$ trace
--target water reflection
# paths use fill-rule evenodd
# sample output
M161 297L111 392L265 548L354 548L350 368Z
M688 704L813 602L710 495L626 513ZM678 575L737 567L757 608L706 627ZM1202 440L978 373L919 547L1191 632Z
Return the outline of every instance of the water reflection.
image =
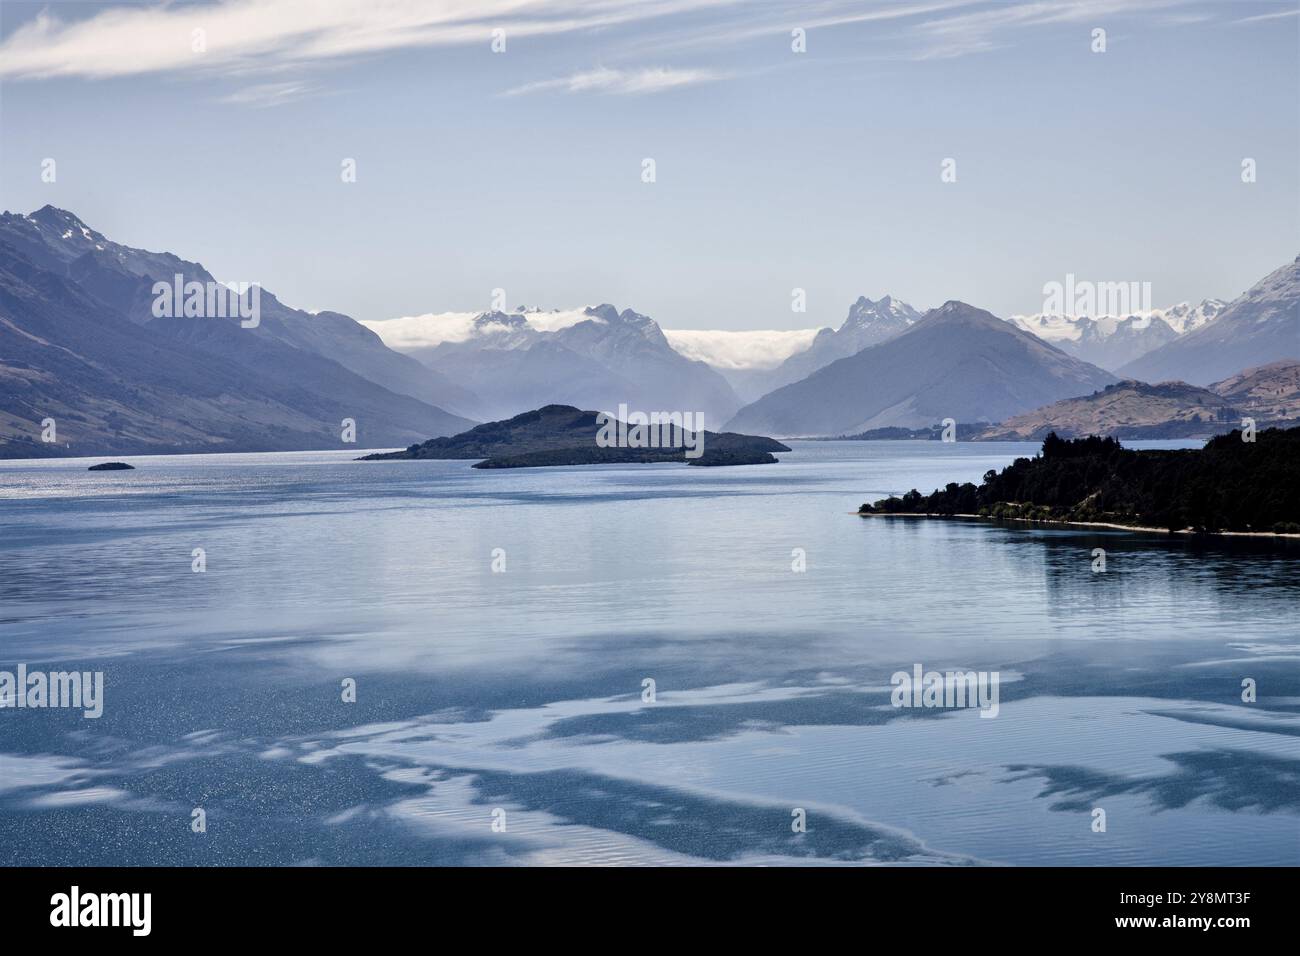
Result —
M857 519L851 512L877 494L973 479L1032 448L921 443L800 443L778 466L717 470L662 466L473 473L465 462L355 463L336 453L139 460L125 482L59 463L0 463L0 666L65 662L106 671L106 714L97 722L59 711L0 711L0 862L193 863L898 862L1297 863L1300 653L1295 545L949 521ZM889 674L919 662L928 668L1000 671L1001 715L889 707ZM1121 841L1079 843L1078 811L1101 797L1120 808ZM220 835L201 844L189 839L188 810L203 802ZM499 805L512 814L511 838L492 834L488 812ZM358 680L357 704L340 703L341 678ZM793 807L809 810L807 834L789 829ZM1241 677L1257 681L1258 701L1240 701ZM508 572L491 572L492 549L506 549ZM208 552L207 572L191 572L192 548ZM1090 570L1095 547L1107 550L1106 573ZM659 689L653 704L639 697L647 676ZM807 554L807 571L791 571L794 548Z

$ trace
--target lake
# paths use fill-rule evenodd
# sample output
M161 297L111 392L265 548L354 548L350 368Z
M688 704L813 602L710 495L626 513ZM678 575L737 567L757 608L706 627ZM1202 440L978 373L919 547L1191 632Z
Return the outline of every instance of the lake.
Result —
M1300 548L1293 542L1003 525L967 520L856 517L857 506L890 493L971 480L1038 449L1021 443L795 442L777 465L706 469L675 464L476 471L465 461L352 462L363 451L127 458L136 471L86 472L95 460L0 461L0 670L103 672L103 715L36 707L0 709L0 864L577 864L742 863L1300 865ZM1000 701L992 720L973 707L893 707L891 675L916 668L997 674ZM1193 442L1148 442L1135 447L1191 447Z

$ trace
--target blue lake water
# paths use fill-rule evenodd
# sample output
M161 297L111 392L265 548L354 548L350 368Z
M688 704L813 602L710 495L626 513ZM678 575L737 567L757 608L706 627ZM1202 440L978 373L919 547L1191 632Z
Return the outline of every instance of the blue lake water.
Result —
M0 864L529 864L574 863L1300 864L1300 548L1284 542L986 524L981 522L855 517L861 501L971 479L1037 449L1028 444L798 443L777 465L710 469L671 465L472 471L469 462L352 462L357 452L131 458L135 472L87 473L88 460L0 463L0 669L103 671L104 716L57 709L0 708ZM998 672L1001 706L992 720L973 709L891 707L891 674L923 669ZM1256 681L1258 701L1242 702L1243 679ZM191 831L193 809L205 810L207 832ZM193 549L204 549L207 571L192 571ZM1106 549L1106 572L1092 571L1097 547ZM347 678L356 681L356 703L342 701Z

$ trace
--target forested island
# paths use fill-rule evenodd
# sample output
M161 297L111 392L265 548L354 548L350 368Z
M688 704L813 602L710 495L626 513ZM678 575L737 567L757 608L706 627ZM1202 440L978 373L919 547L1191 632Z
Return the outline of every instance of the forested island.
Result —
M1245 442L1240 429L1212 439L1201 449L1163 450L1127 450L1114 438L1063 439L1049 433L1038 457L1017 459L1002 471L987 471L981 485L952 483L926 496L916 490L860 506L860 515L978 516L987 518L1118 525L1174 531L1300 534L1300 427L1266 429Z
M705 431L673 436L685 439L678 445L656 447L626 442L604 447L597 440L604 422L621 426L622 433L636 443L635 429L609 416L598 420L598 413L563 405L550 405L503 420L482 424L457 435L432 439L400 451L368 455L358 460L481 459L473 468L488 469L619 463L684 462L691 465L710 466L775 463L774 451L790 451L787 445L767 437ZM699 454L687 456L688 449L698 449Z

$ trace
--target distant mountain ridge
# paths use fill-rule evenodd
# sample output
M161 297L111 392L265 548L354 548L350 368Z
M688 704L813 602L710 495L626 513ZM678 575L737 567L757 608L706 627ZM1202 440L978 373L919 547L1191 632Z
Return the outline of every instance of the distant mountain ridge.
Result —
M1207 299L1194 306L1184 302L1166 309L1156 309L1123 316L1014 315L1008 320L1077 357L1111 371L1214 320L1227 305L1219 299Z
M1276 269L1226 306L1215 320L1124 365L1117 372L1123 376L1148 381L1176 379L1206 386L1243 370L1283 359L1300 359L1300 256L1294 261Z
M482 396L487 417L502 418L551 403L610 410L624 403L633 409L702 412L710 422L723 422L743 404L719 372L674 350L657 323L647 315L603 304L564 314L561 321L545 321L558 313L486 311L468 321L455 317L455 333L439 339L439 329L430 328L424 342L408 328L413 319L369 323L395 346L430 368ZM424 316L430 324L453 322L450 317Z
M920 314L908 304L887 295L875 301L861 295L850 307L845 319L837 329L822 328L807 348L792 355L774 369L729 375L752 401L776 389L803 379L837 360L851 356L865 348L887 340L903 332L921 318Z
M741 410L725 427L781 436L828 436L858 433L889 426L923 428L949 417L961 422L996 421L1059 399L1102 388L1116 380L1112 374L1068 355L1018 327L965 303L949 301L893 337L826 366L799 382L780 388Z

